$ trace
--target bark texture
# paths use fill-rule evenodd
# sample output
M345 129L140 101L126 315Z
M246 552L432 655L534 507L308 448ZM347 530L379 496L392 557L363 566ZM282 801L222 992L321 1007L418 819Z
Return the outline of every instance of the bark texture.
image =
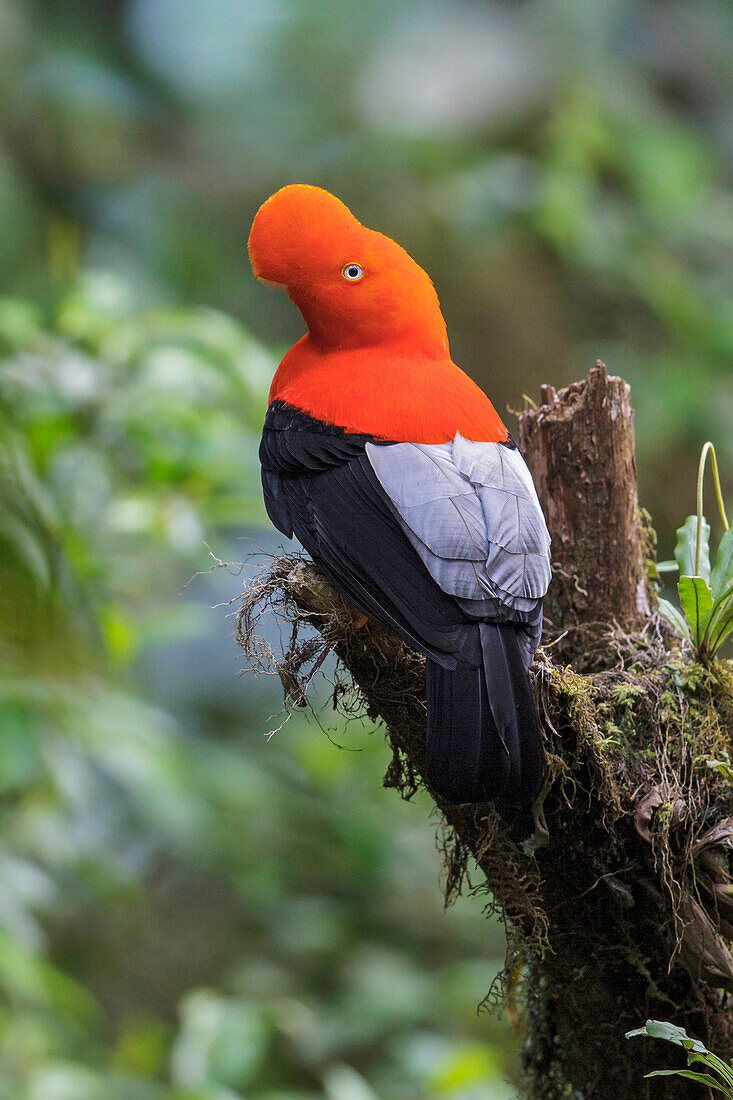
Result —
M545 602L545 612L550 624L564 629L576 622L608 622L610 616L627 629L639 628L648 619L650 610L637 496L633 420L629 386L619 377L608 377L605 366L598 362L586 379L563 390L561 400L551 385L542 386L540 409L524 411L519 420L519 443L532 472L553 540L552 553L554 580Z
M644 1040L625 1041L624 1033L649 1017L674 1020L727 1056L733 1055L733 1030L727 989L733 989L733 908L723 889L733 881L733 795L730 785L707 763L729 745L733 722L733 673L724 661L703 667L670 636L651 609L644 561L648 540L638 514L632 414L627 385L597 365L586 380L557 393L544 386L541 406L520 418L520 442L534 475L553 538L554 581L548 601L553 643L537 656L535 686L548 744L552 775L533 819L501 817L492 805L440 806L446 823L447 893L459 892L468 861L475 860L507 928L508 950L504 989L520 1021L525 1091L534 1100L635 1100L644 1096L689 1097L689 1085L670 1078L663 1085L642 1080L648 1069L679 1064L674 1048ZM276 665L290 700L300 704L326 646L335 649L370 717L382 720L393 754L384 782L408 797L422 781L425 747L424 665L421 659L384 628L362 621L307 560L282 557L245 592L238 639L252 659L264 661L256 630L257 608L273 604L294 623L291 645ZM299 631L305 621L319 633L301 640Z

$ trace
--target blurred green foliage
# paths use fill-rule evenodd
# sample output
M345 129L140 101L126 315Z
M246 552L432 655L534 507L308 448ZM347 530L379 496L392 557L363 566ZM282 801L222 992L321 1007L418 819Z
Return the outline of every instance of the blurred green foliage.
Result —
M128 282L91 271L46 310L9 297L0 301L2 480L0 484L0 811L0 1097L28 1100L200 1100L403 1097L509 1096L506 1024L476 1019L476 1006L501 962L501 933L480 920L480 903L445 916L440 905L435 847L424 809L405 805L380 788L385 745L360 727L321 732L317 724L293 716L269 743L262 734L282 724L279 686L240 681L226 606L243 584L240 567L209 568L204 541L256 564L263 517L256 458L257 441L273 360L232 320L210 309L144 308Z
M730 154L732 16L726 0L544 0L504 3L325 0L0 0L0 899L0 1100L304 1100L499 1099L510 1095L512 1045L506 1023L474 1012L502 959L501 931L481 920L478 898L442 913L427 805L406 806L378 786L386 755L379 736L320 715L329 732L293 716L269 743L262 734L280 724L278 684L239 678L227 604L243 581L238 568L210 565L273 550L259 498L256 451L267 386L280 350L302 331L289 301L255 284L246 261L246 233L259 202L287 181L317 182L341 195L364 221L399 239L434 276L457 360L484 385L500 410L549 381L560 385L582 375L598 355L633 384L641 491L667 548L680 521L679 486L693 487L700 443L715 439L728 494L733 458L732 204L725 183Z

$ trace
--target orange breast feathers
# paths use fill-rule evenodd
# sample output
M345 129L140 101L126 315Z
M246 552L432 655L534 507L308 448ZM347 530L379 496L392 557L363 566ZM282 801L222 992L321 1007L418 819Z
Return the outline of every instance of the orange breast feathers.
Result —
M350 431L397 441L431 443L448 442L458 432L469 440L504 441L509 433L483 391L451 360L446 329L435 290L426 272L394 241L361 225L342 202L323 189L293 184L275 193L257 212L248 241L253 272L262 281L284 287L304 317L309 332L286 354L273 380L269 401L283 400L317 418Z

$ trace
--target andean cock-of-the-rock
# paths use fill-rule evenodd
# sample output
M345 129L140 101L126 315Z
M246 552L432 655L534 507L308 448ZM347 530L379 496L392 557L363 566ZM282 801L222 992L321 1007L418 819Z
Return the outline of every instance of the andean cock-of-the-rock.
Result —
M527 804L538 792L547 766L528 672L541 634L542 600L550 580L549 536L528 467L488 397L451 359L445 323L433 284L423 269L395 241L362 225L339 199L318 187L291 184L275 193L258 209L248 241L254 276L284 288L304 317L308 332L287 352L272 381L260 452L265 503L272 522L288 538L295 536L325 575L359 611L391 629L426 657L427 733L427 781L444 801L459 803L495 800L510 805Z

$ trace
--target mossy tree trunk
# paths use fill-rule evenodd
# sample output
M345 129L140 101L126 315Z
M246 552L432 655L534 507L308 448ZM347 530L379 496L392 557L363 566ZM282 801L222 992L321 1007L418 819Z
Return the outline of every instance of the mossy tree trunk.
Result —
M634 460L633 418L627 385L597 364L586 380L560 392L543 386L541 407L520 417L520 443L535 477L553 538L553 583L547 602L549 630L535 666L535 685L551 763L551 780L532 819L500 817L492 805L448 806L436 799L447 824L447 893L459 892L468 861L474 858L507 928L508 947L505 991L515 1004L523 1035L522 1061L527 1095L535 1100L631 1100L648 1095L690 1097L689 1084L669 1077L663 1086L643 1081L643 1073L656 1066L680 1064L673 1048L642 1040L626 1041L623 1034L649 1017L674 1020L727 1056L733 1055L733 1026L727 988L733 989L733 910L726 899L733 839L733 791L721 773L708 765L729 744L733 725L733 674L726 662L700 666L653 612L646 565L652 534L639 518ZM255 633L256 609L275 604L294 624L293 642L277 667L290 698L300 703L322 649L321 642L297 637L305 619L338 654L370 716L382 720L394 755L384 781L407 796L424 780L425 718L423 661L389 632L352 611L308 561L282 557L245 592L239 639L251 657L262 658Z

